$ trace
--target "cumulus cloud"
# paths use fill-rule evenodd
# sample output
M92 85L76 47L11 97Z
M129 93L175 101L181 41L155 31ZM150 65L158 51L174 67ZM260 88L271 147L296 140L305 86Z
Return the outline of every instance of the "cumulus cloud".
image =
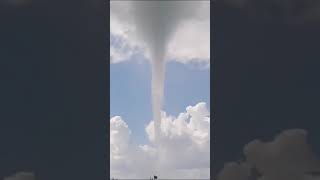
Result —
M210 6L209 1L203 1L195 2L189 1L191 2L164 2L167 3L178 3L177 9L170 12L175 12L174 16L179 16L180 21L176 23L175 27L171 33L173 34L168 40L167 47L168 45L167 59L177 61L183 63L195 62L206 63L208 64L210 60ZM136 11L134 2L126 1L119 2L113 0L110 4L110 17L111 37L115 37L122 40L123 45L116 47L115 42L110 42L111 50L111 63L116 63L129 60L132 55L139 53L144 55L148 59L150 59L150 50L141 37L145 34L141 34L137 22L134 18L136 13L140 15L141 11Z
M127 43L125 38L121 36L113 35L112 35L110 39L110 44L111 42L112 46L110 46L110 59L111 63L119 63L127 60L136 54L141 53L141 48L140 50L138 46L133 46Z
M35 180L35 175L33 173L29 172L17 172L17 173L11 176L3 178L5 179L3 180Z
M181 113L176 117L168 115L162 111L161 138L161 146L154 146L154 131L153 120L146 126L145 131L150 143L139 145L131 143L130 138L131 131L123 119L119 116L112 117L110 121L111 145L110 144L111 172L112 177L119 178L149 178L157 170L161 178L210 178L210 115L205 103L201 102L194 106L188 106L185 112Z
M247 144L244 148L245 161L237 163L227 163L218 176L218 180L249 180L253 175L253 169L255 169L260 175L255 178L261 180L304 180L317 178L312 176L309 172L319 172L320 166L318 159L315 156L306 141L306 131L299 129L291 129L283 132L272 141L268 142L263 142L259 140L255 140Z

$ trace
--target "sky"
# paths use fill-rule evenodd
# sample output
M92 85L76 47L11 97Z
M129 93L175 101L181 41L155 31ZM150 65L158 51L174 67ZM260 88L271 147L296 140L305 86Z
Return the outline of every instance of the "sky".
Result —
M111 61L110 68L110 112L111 148L110 152L111 162L111 177L122 178L148 178L155 172L159 172L159 178L210 178L210 69L210 11L209 1L192 2L186 3L178 2L142 2L138 6L131 2L116 2L112 1L111 9L110 25L111 29L110 50ZM153 16L162 16L162 14L154 15L152 9L162 7L172 15L165 22L170 31L163 35L163 39L168 39L165 45L166 49L166 55L163 108L161 125L163 137L162 143L163 149L157 148L154 143L154 138L151 89L152 75L151 69L152 58L150 50L143 35L148 33L144 26L144 22L138 25L134 18L142 18L146 21ZM130 164L131 161L140 161L139 165ZM157 157L155 152L167 152ZM181 153L181 147L186 153Z
M146 61L141 63L131 62L120 63L112 65L110 69L111 78L110 89L111 105L110 117L120 115L127 120L130 116L130 121L127 122L133 131L133 140L142 143L146 143L146 138L144 135L144 127L148 122L152 120L151 95L151 79L150 64ZM181 112L189 105L195 104L201 101L206 102L210 110L210 82L209 69L200 70L175 62L171 62L167 64L167 68L165 86L166 87L165 91L164 110L170 114L176 116Z

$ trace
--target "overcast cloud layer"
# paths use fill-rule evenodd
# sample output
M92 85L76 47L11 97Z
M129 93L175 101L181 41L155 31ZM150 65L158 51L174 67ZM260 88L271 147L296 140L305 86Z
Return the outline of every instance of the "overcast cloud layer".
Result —
M111 177L120 178L149 178L152 174L155 168L159 169L159 178L210 178L210 114L204 101L194 106L187 106L186 112L180 113L178 117L167 115L164 111L162 114L162 120L161 129L163 138L161 140L162 146L156 149L154 145L154 135L153 120L146 126L145 131L150 143L141 145L134 144L130 142L131 131L124 119L119 116L112 117L110 121L110 153L111 165L110 169ZM158 166L160 167L155 167L156 152L158 151L160 155Z
M195 63L209 64L210 58L210 6L209 1L190 1L181 3L179 12L183 17L179 18L183 20L178 23L173 30L172 35L168 41L168 59L184 63ZM111 32L110 53L111 63L117 63L130 60L133 55L139 53L143 54L146 58L150 59L150 53L145 43L140 36L141 36L134 19L136 11L133 5L128 1L119 2L113 1L110 4L110 24Z

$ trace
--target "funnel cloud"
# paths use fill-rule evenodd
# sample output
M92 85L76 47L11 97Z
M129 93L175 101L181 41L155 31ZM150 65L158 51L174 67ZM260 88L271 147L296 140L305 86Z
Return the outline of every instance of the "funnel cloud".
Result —
M175 31L178 24L186 18L191 15L193 11L193 7L194 3L178 2L153 1L151 2L132 2L134 13L134 21L136 25L136 29L138 38L145 42L151 59L152 71L152 98L153 114L155 134L155 143L159 145L159 140L161 137L161 133L160 129L161 123L161 111L163 103L164 91L165 69L166 58L169 39Z

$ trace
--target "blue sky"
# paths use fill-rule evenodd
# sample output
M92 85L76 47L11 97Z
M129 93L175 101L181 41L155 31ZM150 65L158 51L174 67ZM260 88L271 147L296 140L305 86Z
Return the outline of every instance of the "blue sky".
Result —
M148 142L145 136L145 126L152 120L151 93L151 68L149 62L146 60L140 60L144 57L132 56L133 59L110 65L110 94L111 102L110 107L111 117L116 116L121 116L126 121L132 132L132 141L141 144ZM184 112L186 107L190 105L194 105L201 101L207 103L208 108L210 108L210 70L196 68L190 65L186 65L178 62L171 61L166 64L165 92L164 101L164 110L167 114L177 116L179 113Z

